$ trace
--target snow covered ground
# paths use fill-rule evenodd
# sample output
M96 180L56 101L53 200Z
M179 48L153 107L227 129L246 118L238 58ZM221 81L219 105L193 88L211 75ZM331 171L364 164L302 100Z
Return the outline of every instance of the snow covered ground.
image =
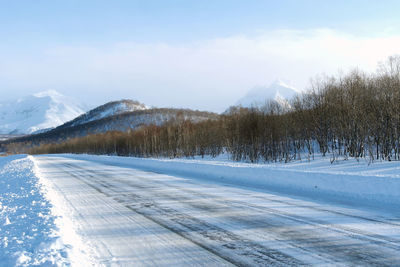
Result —
M314 160L305 160L288 163L278 163L258 164L231 162L225 154L217 158L173 159L136 158L128 157L82 155L63 155L67 157L121 166L136 168L141 170L157 172L178 176L189 177L207 181L247 187L259 190L268 190L321 201L347 204L360 207L383 209L397 212L400 205L400 162L377 161L371 164L364 159L358 160L354 159L338 160L331 164L329 157L316 156Z
M263 188L257 187L255 182L240 187L233 178L233 174L241 174L242 179L262 179L258 176L252 177L252 169L268 172L265 166L229 163L224 161L209 162L181 160L164 160L78 155L53 155L34 157L42 178L58 186L54 189L67 200L63 204L73 208L67 213L75 226L76 232L91 249L94 260L101 265L171 266L204 265L216 266L232 264L252 266L256 265L277 266L322 265L326 266L367 265L391 266L400 262L400 225L399 212L368 211L360 208L361 200L351 207L314 201L312 196L307 199L287 196L268 191L265 183ZM284 170L280 171L274 179L284 178Z
M224 158L187 160L147 159L83 155L45 155L32 157L20 156L0 157L0 220L1 240L0 262L10 265L27 265L104 266L188 266L258 265L277 266L321 265L326 266L370 265L391 266L400 264L400 223L399 196L400 162L377 162L370 165L366 162L353 160L339 161L331 165L328 159L320 158L310 162L306 161L287 164L259 164L233 163Z
M32 161L24 155L19 156L0 157L0 260L1 266L15 266L50 265L56 263L62 266L66 261L66 248L60 240L56 225L56 218L51 211L51 206L48 200L46 199L38 178L35 175L33 171L34 166Z

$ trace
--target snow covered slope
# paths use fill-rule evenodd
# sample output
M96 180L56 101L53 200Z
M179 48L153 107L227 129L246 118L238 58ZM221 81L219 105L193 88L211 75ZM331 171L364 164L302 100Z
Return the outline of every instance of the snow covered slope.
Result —
M96 108L91 110L71 121L63 125L63 128L75 126L87 123L93 121L102 119L108 117L118 115L129 112L140 110L145 110L149 108L141 103L137 101L129 100L121 100L117 101L109 102Z
M278 80L269 86L259 86L255 87L248 92L243 98L239 99L235 105L239 105L243 107L253 107L251 106L259 107L264 105L267 101L271 100L275 100L281 105L285 107L289 105L288 100L289 100L296 95L301 93L301 91L291 86L280 80Z
M53 128L62 124L78 116L84 112L82 106L78 104L73 100L53 90L49 90L25 97L12 102L0 103L0 134L28 134L47 129Z

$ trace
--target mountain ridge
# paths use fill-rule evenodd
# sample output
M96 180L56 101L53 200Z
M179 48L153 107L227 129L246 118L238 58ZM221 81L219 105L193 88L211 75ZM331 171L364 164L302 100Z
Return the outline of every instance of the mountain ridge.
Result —
M111 101L90 110L83 114L59 126L61 128L66 128L79 125L98 120L112 116L119 115L124 113L136 111L149 109L147 106L137 101L133 100L125 99L121 99L123 100Z

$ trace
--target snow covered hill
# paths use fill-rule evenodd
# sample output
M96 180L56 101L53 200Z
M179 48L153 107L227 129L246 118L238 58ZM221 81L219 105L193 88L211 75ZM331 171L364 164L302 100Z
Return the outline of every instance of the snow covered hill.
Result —
M129 112L148 109L147 106L137 101L129 100L121 100L119 101L109 102L85 113L71 121L64 124L61 128L65 128L84 124L89 122L98 120L112 116L123 114Z
M104 133L110 131L129 131L137 129L145 125L162 125L169 122L173 123L185 120L189 120L193 122L197 122L210 119L217 119L219 115L215 113L184 109L162 108L149 108L135 101L127 100L121 100L123 101L111 102L96 108L72 120L46 132L24 136L10 140L0 141L0 150L5 145L13 143L16 144L18 143L31 142L36 144L41 143L59 142L67 139L86 136L86 135ZM129 111L131 109L134 111Z
M301 91L287 84L281 80L278 80L269 86L259 86L255 87L248 92L245 96L238 100L235 105L245 107L253 107L251 106L259 107L264 105L267 101L274 100L282 106L285 107L289 106L289 100L296 95L301 93Z
M76 101L53 90L45 91L19 99L15 101L4 103L0 103L0 134L28 134L38 132L56 127L78 116L84 112L82 105L77 104Z

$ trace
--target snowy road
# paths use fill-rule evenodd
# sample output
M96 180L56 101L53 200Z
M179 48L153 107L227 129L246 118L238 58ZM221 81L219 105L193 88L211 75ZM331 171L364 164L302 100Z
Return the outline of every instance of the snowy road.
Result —
M248 189L149 172L59 156L38 156L34 158L42 178L48 180L69 209L68 216L73 223L76 232L87 246L94 264L117 266L147 265L156 266L198 265L219 266L227 265L250 266L299 266L303 265L344 266L387 266L400 265L400 218L379 212L353 209L327 204L319 203Z

